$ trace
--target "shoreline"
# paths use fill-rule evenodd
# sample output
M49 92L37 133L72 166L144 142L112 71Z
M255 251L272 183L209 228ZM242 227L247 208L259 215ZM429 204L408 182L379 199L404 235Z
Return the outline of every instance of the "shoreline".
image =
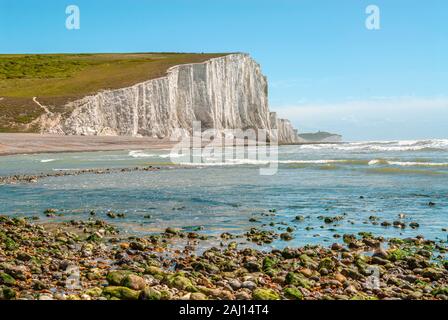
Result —
M166 149L170 149L175 146L178 142L173 142L168 139L164 139L145 137L117 136L75 136L55 135L28 133L0 133L0 157L5 156L37 154L49 153L47 154L58 153L93 152L106 151L119 151L135 149L159 150ZM279 146L286 145L308 145L331 144L341 144L344 142L298 142L296 143L287 143L279 144Z
M23 155L49 153L95 152L102 151L117 151L133 149L150 149L159 150L172 148L175 144L175 142L163 139L144 137L139 138L135 137L119 136L74 136L46 135L27 133L0 133L0 156Z
M0 300L204 300L417 300L448 300L448 263L439 256L448 252L448 247L439 245L422 237L388 240L365 233L344 235L344 244L334 243L328 247L316 246L264 250L239 247L243 237L248 242L258 241L264 234L250 231L243 235L224 233L220 235L221 245L197 254L197 247L210 240L199 232L184 232L170 227L163 232L142 237L120 235L118 229L103 221L93 219L61 223L39 224L25 218L0 217ZM174 244L177 240L185 244L180 248Z

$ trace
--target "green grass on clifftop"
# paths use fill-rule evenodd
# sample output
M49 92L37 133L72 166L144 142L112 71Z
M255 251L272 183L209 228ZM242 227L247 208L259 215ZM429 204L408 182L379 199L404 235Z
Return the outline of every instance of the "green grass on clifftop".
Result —
M15 55L0 55L0 132L31 131L36 129L23 127L41 114L43 110L31 100L36 96L39 102L48 106L50 110L64 112L62 108L66 103L106 89L115 89L129 86L144 81L164 76L170 67L181 64L199 63L225 54L152 53L130 53L126 54L77 54Z

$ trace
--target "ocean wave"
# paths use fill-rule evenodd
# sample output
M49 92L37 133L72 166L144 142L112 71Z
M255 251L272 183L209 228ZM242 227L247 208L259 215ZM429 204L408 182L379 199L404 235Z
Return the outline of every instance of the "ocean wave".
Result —
M368 162L369 167L370 166L379 165L387 165L389 162L387 160L379 159L374 159L376 160L372 160Z
M39 161L42 163L47 163L56 161L58 159L43 159Z
M363 165L368 164L369 160L357 159L321 159L317 160L284 160L278 161L279 163L284 164L342 164Z
M334 144L320 144L304 145L300 146L300 149L309 150L333 150L361 152L370 151L385 152L418 151L448 151L448 139L436 139L434 140L414 140L392 141L369 141Z
M224 161L218 161L210 159L204 159L206 160L199 163L191 162L181 162L178 164L188 166L188 165L193 166L226 166L247 165L267 165L271 163L275 163L275 161L271 161L267 160L266 161L262 160L239 159L227 159L223 162Z
M136 158L143 158L156 157L159 155L155 154L146 153L142 150L132 150L134 151L130 151L128 155L131 157Z
M440 163L436 162L410 161L392 161L381 159L377 159L375 160L371 160L368 164L370 165L368 166L381 165L402 166L408 166L427 167L448 167L448 163L444 162Z
M339 165L344 166L348 165L359 166L390 166L417 167L448 167L448 163L444 162L414 161L402 161L382 159L367 160L363 159L327 159L305 160L282 160L268 159L264 160L248 159L225 159L225 160L213 158L207 158L198 163L190 162L180 162L179 165L202 166L228 166L249 165L260 166L272 164L295 166L296 165L300 168L308 166L332 166Z
M154 158L156 157L164 159L169 158L177 158L185 156L181 154L172 153L164 154L160 154L148 153L141 150L133 150L135 151L130 151L128 155L131 157L136 158Z
M306 160L269 160L241 159L225 159L225 161L219 161L213 158L206 158L203 162L199 163L187 162L181 162L180 165L188 165L211 166L218 166L241 165L267 165L272 163L277 164L288 164L311 165L318 165L341 164L363 164L367 165L369 161L368 160L350 159L342 159L338 160L330 159Z
M165 159L166 158L177 158L184 157L184 155L182 154L171 153L169 154L158 155L158 157Z

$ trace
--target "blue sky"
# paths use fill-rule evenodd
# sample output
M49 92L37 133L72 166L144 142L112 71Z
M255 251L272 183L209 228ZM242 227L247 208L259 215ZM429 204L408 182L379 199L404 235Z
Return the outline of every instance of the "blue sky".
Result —
M261 65L270 82L270 107L284 117L289 117L300 131L327 130L341 133L349 140L366 140L437 138L448 138L448 18L448 0L411 1L407 0L233 0L124 0L120 1L102 0L0 0L0 53L93 52L139 52L143 51L208 52L228 52L241 51L250 53ZM81 29L69 31L65 27L65 8L72 4L79 6L81 14ZM365 27L366 7L373 3L380 8L381 30L369 30Z

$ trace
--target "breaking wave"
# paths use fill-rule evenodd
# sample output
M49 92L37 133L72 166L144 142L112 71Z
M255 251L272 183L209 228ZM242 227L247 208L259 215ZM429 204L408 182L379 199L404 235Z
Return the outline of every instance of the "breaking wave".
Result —
M371 166L369 167L380 166L391 166L414 167L433 167L448 168L448 162L434 162L412 161L396 161L381 159L368 160L356 159L329 159L307 160L271 160L267 159L265 160L243 159L225 159L225 161L219 160L212 158L206 158L201 163L187 162L180 162L181 165L212 166L225 166L248 165L267 165L272 163L282 165L298 165L299 167L308 166L321 166L325 165L328 166L335 165Z
M180 164L187 165L198 165L215 166L238 165L266 165L271 163L286 164L295 164L312 165L339 164L368 164L367 160L346 159L336 160L331 160L326 159L318 160L265 160L243 159L227 159L224 161L218 161L213 158L208 158L202 163L197 164L188 162L183 162Z
M140 150L132 150L134 151L130 151L128 155L131 157L136 158L143 158L156 157L159 155L155 154L145 153L144 151Z
M336 144L320 144L304 145L300 146L300 149L317 150L335 150L359 152L372 151L386 152L393 151L391 152L408 151L448 151L448 139L436 139L434 140L415 140L393 141L382 141L360 142L356 142Z
M440 163L436 162L425 162L405 161L391 161L380 159L378 160L373 160L368 163L370 166L379 165L403 166L407 166L426 167L448 167L448 163L444 162Z
M47 163L56 161L56 159L43 159L39 161L42 163Z
M164 154L159 154L147 153L141 150L133 150L135 151L130 151L128 155L131 157L136 158L152 158L156 157L164 159L169 158L175 158L182 157L182 155L172 153Z

